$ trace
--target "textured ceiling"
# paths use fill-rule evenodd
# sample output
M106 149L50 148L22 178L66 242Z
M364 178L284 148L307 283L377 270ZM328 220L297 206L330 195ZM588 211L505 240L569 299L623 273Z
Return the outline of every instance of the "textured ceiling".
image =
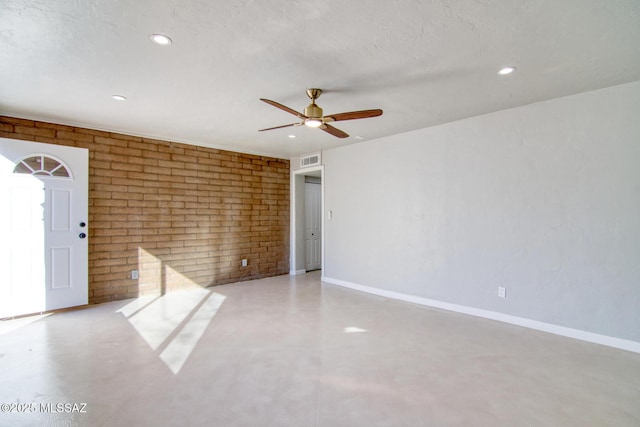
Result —
M299 154L359 142L574 93L640 80L640 1L636 0L402 1L326 0L322 1L248 0L0 0L0 114L74 125L285 158ZM352 137L341 140L319 130L299 127L257 133L258 129L295 122L297 118L258 100L266 97L300 111L309 103L304 89L317 86L325 91L317 103L328 113L377 108L385 110L382 117L335 123ZM173 44L164 48L151 42L148 35L161 32L173 38ZM508 76L497 76L497 69L512 64L519 70ZM112 94L126 95L127 102L113 101Z

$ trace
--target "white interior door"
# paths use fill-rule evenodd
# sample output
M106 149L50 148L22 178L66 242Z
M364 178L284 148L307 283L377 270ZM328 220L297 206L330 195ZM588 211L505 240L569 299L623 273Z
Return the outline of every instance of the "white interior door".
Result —
M305 238L306 248L305 253L305 268L307 271L316 270L321 268L321 184L306 182L305 185Z
M84 149L0 138L0 234L3 238L0 244L0 318L88 304L88 150Z

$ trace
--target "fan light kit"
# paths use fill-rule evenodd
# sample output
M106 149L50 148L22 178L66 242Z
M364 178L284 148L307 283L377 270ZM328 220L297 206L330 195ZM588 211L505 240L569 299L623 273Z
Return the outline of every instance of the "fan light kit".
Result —
M322 93L322 89L312 88L306 91L307 95L311 100L311 104L304 109L304 114L271 100L260 98L260 100L282 110L294 115L299 118L301 122L278 126L259 130L264 131L303 125L313 128L318 128L330 134L339 138L345 138L350 136L343 131L332 126L328 123L339 121L367 118L379 116L383 114L382 109L376 109L348 112L323 116L323 110L314 102Z
M317 119L309 118L307 119L305 119L304 124L309 127L314 128L320 127L322 125L322 121Z

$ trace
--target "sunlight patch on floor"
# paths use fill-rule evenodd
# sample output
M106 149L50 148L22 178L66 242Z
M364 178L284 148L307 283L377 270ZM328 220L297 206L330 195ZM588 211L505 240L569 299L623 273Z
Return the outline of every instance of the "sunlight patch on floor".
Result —
M0 334L2 334L15 330L44 318L52 314L53 313L45 313L47 314L36 315L18 318L0 321Z
M211 293L206 300L170 343L166 347L159 356L171 370L175 375L179 372L206 329L226 298L225 296L215 293Z
M138 298L117 311L125 316L131 325L153 350L159 352L159 357L174 374L178 373L196 346L226 297L212 291L201 288L170 292L161 296L148 295Z
M345 327L343 331L345 333L357 333L368 332L366 331L368 330L357 327Z

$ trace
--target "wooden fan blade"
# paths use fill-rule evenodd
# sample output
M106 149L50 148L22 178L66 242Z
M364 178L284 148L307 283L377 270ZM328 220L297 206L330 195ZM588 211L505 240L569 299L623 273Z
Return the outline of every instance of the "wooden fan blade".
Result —
M291 123L293 124L288 124L279 126L262 129L259 130L259 132L283 128L303 125L300 123Z
M260 98L260 100L273 106L287 112L296 116L302 119L306 118L308 117L296 111L277 102L271 100Z
M330 115L324 117L325 120L332 119L328 121L340 121L358 119L381 116L384 112L380 109L373 109L369 110L366 110L350 112L341 113Z
M319 128L328 133L339 138L347 138L349 135L344 132L343 131L332 126L327 124L322 124Z

